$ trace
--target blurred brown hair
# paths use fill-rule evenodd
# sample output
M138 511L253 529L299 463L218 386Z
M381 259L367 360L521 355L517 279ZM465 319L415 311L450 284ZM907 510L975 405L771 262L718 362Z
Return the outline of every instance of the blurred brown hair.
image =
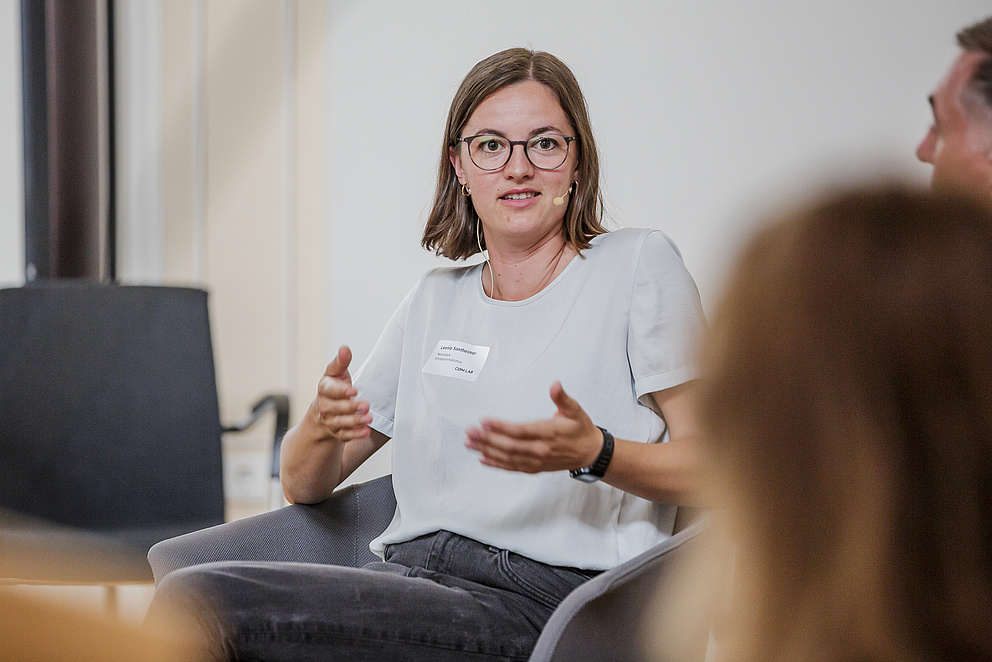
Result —
M729 620L717 635L723 658L738 660L992 660L992 213L981 202L952 194L938 194L892 185L837 193L768 226L750 243L737 265L713 323L703 356L700 411L706 431L706 451L736 545L735 582Z
M585 100L577 81L568 67L556 57L548 53L520 48L511 48L492 55L476 64L463 80L450 105L441 154L434 202L422 238L422 245L437 254L452 259L463 259L478 253L477 234L478 217L470 198L462 194L461 187L449 158L450 150L458 147L460 134L476 109L488 97L507 86L530 80L543 84L553 92L574 129L577 139L571 148L578 150L578 186L569 198L563 223L564 239L578 251L588 248L593 237L607 231L601 225L602 197L599 187L599 161Z

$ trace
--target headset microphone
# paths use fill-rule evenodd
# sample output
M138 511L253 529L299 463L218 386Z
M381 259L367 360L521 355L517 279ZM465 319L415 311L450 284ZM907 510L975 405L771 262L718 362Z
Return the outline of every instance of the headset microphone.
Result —
M562 196L553 198L553 204L556 206L560 206L564 204L567 196L571 193L574 186L575 186L576 182L573 182Z

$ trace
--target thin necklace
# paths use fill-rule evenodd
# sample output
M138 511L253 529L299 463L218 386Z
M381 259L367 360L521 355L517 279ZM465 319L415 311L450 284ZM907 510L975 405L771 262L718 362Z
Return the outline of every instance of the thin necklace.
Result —
M496 296L494 273L489 258L488 251L484 251L481 244L481 238L480 234L481 220L477 220L477 242L480 253L485 257L485 264L483 267L483 276L488 265L490 277L490 298L494 300L499 300Z

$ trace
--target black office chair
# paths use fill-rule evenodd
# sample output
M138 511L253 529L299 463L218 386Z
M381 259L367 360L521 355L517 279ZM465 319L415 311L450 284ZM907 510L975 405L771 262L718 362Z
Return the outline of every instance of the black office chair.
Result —
M206 292L189 288L105 285L80 282L52 281L18 288L0 289L0 511L0 581L116 584L152 579L145 557L150 546L161 540L223 522L225 510L222 473L221 432L245 429L271 408L276 408L274 458L290 417L286 395L264 397L241 423L226 428L220 421Z

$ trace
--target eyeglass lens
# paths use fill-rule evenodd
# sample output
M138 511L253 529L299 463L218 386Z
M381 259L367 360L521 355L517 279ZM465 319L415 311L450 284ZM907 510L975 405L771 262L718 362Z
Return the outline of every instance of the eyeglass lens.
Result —
M527 157L534 166L541 169L553 170L563 164L568 155L569 143L566 137L554 134L542 134L529 139L526 143L512 142L502 136L488 135L476 136L468 141L470 157L475 165L484 170L498 170L510 160L513 145L523 144Z

